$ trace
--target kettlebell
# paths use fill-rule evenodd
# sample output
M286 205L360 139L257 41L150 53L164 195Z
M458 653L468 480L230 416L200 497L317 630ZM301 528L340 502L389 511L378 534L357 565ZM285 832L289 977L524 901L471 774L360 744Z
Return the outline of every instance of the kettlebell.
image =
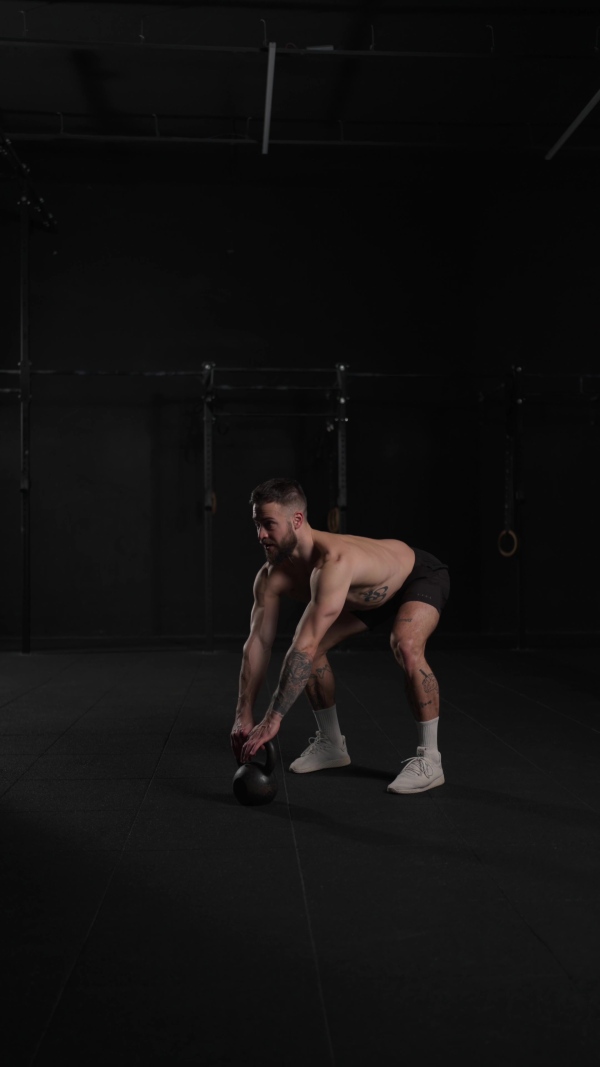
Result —
M278 789L278 783L274 770L276 762L275 748L272 741L267 741L264 746L266 753L265 763L261 764L256 760L240 765L233 779L233 791L240 804L247 805L257 805L270 803L275 797Z

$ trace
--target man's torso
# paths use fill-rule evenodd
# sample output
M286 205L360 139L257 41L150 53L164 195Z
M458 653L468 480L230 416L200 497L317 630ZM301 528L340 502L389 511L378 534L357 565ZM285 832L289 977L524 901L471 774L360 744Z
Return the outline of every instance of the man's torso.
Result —
M274 566L268 565L268 583L273 593L306 603L311 599L310 581L313 570L320 568L327 562L341 560L350 569L351 579L344 607L350 611L375 609L388 601L401 587L413 568L416 555L411 547L402 541L391 539L374 539L344 534L333 534L314 530L315 552L310 563L304 564L300 561L286 562Z

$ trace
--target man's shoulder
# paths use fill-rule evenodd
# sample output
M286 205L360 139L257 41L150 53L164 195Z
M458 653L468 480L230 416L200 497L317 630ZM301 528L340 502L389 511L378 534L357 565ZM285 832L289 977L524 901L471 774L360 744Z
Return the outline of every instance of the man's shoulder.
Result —
M266 562L259 570L255 579L255 590L267 596L280 596L288 592L292 584L290 576L280 569Z

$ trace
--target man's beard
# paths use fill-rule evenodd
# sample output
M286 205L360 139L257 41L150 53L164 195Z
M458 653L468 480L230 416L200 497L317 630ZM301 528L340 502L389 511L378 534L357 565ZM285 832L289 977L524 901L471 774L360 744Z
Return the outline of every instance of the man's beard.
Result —
M298 543L298 540L290 524L288 537L278 545L272 547L276 550L269 552L265 547L265 553L270 564L277 565L283 562L291 556Z

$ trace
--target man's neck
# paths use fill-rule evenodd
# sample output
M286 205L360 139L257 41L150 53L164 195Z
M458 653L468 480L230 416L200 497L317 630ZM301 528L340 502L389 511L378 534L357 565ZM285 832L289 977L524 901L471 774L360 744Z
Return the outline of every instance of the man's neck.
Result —
M307 526L303 531L302 537L298 537L298 543L289 559L292 564L303 565L309 564L314 556L314 539L311 527Z

